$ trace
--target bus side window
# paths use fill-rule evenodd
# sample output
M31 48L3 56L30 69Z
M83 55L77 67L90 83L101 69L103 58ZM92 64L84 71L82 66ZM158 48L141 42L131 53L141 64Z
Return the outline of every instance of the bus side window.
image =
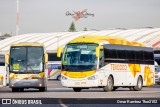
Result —
M126 50L117 50L117 62L120 63L126 63Z
M117 51L114 49L104 49L104 56L105 60L104 58L105 62L105 65L111 62L112 63L117 63Z
M143 51L142 51L138 50L140 51L135 51L136 55L136 63L144 64L142 63L144 63L143 60Z
M104 66L104 51L102 50L100 51L99 64L99 68L100 68Z
M154 60L153 62L154 58L153 53L151 50L146 50L148 51L143 51L143 58L145 63L148 64L153 64Z
M127 55L128 63L135 64L135 51L129 50L127 50Z
M51 69L52 68L50 63L49 65L48 63L48 69Z

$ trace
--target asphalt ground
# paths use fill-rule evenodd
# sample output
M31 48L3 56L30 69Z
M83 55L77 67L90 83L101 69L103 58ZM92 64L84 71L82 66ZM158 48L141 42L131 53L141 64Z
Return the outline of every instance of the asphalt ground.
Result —
M122 102L125 101L129 100L133 101L134 100L140 101L144 100L149 101L153 101L157 100L160 104L160 85L156 85L149 87L142 87L144 88L140 91L131 91L127 88L119 88L115 91L109 92L104 92L102 88L96 88L84 89L80 92L74 92L72 88L68 88L62 87L60 81L54 80L49 80L48 83L48 90L45 92L39 92L39 90L37 89L25 89L24 92L15 92L13 93L9 87L0 87L0 98L2 99L6 98L17 99L35 99L37 100L42 99L43 101L43 105L34 105L34 107L39 107L43 106L48 107L52 106L53 107L89 107L87 106L96 107L103 107L110 106L112 107L113 105L117 107L124 107L128 104L123 104ZM141 105L134 103L136 104L131 104L130 107L135 106L133 107L137 107L138 105L142 107L144 106L151 107L149 106L157 107L157 104L147 104L149 103L143 104L139 104ZM10 107L7 105L0 105L0 107ZM22 105L21 105L17 105L15 106L22 107ZM23 107L27 106L28 105L24 105ZM48 102L48 104L46 103L44 102ZM121 102L120 104L119 101L121 101ZM158 106L160 106L159 103ZM16 105L11 105L14 106Z
M49 80L48 83L48 88L46 92L39 92L39 90L37 89L25 89L24 92L15 92L13 93L9 87L0 87L0 98L9 98L7 97L14 98L96 98L94 97L99 98L160 98L160 85L156 85L149 87L143 87L141 91L130 91L129 88L119 88L115 91L108 92L104 92L102 88L96 88L84 89L80 92L74 92L72 88L68 88L62 87L60 81L54 80Z

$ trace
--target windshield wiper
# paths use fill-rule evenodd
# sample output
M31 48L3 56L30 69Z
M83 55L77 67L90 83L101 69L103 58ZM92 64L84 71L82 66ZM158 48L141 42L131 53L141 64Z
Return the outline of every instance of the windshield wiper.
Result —
M87 67L91 70L95 70L94 66L89 66Z
M64 70L69 70L70 67L65 67Z
M67 68L64 64L62 68L64 70L69 70L70 67L68 66Z
M35 74L34 70L32 68L29 64L25 64L25 62L23 65L30 68L33 74ZM28 70L26 68L26 72L29 74Z
M30 65L28 64L29 65L25 65L30 68L33 74L36 74Z

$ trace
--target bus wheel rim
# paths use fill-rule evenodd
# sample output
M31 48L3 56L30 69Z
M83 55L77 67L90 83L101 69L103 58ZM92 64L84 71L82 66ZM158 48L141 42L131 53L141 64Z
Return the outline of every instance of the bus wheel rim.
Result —
M142 84L140 80L138 82L138 88L141 88Z
M108 79L107 83L108 81L108 87L111 88L112 87L112 83L110 79Z

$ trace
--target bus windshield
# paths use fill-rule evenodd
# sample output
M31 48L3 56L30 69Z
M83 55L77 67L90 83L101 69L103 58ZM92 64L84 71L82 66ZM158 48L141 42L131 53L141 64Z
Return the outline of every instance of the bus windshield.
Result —
M65 49L62 60L62 69L68 71L88 71L96 69L97 58L95 53L96 47L99 45L95 44L87 44L80 43L76 44L68 44Z
M25 46L27 47L23 46L25 47L19 46L20 47L15 46L17 47L11 47L10 54L10 72L17 73L25 74L28 73L38 73L44 71L43 62L43 58L44 52L43 47L39 47L33 46L34 47Z

